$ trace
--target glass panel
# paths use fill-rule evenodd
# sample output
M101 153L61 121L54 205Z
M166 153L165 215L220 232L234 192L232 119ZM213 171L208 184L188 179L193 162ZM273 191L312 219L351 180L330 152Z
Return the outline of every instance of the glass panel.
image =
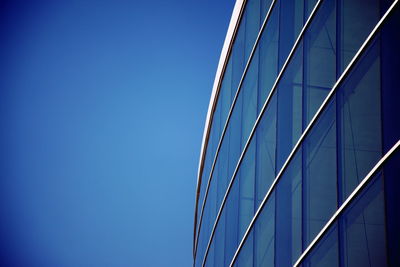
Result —
M304 248L308 245L334 213L337 206L337 193L336 138L336 122L335 118L336 112L335 100L329 104L324 113L316 123L314 127L302 144L304 157L303 160L303 216Z
M393 155L389 161L385 164L383 172L384 176L385 203L386 229L386 239L387 253L388 261L390 266L400 266L400 241L400 231L399 227L400 223L399 209L400 205L400 182L399 175L400 169L399 165L400 161L400 152L397 148L397 153Z
M375 181L367 188L364 191L351 206L341 217L339 222L342 226L340 232L341 236L339 240L343 240L343 254L341 257L343 262L343 266L361 266L382 267L387 266L386 253L385 226L384 203L384 196L382 179L380 179L381 175L379 174L379 179Z
M218 102L220 102L221 108L219 123L220 124L216 135L219 141L221 135L226 122L234 95L235 95L236 89L231 87L232 73L232 61L229 61L229 62L226 67L223 80L221 84L220 92L218 98ZM215 117L218 114L214 114Z
M236 141L240 141L242 150L245 145L248 138L256 120L257 116L257 103L258 73L258 61L259 55L258 48L255 52L243 82L241 90L239 94L240 98L244 99L241 111L235 108L235 112L241 112L242 119L241 132L242 130L241 140Z
M391 238L393 234L398 234L398 230L395 228L388 227L393 219L397 220L397 214L384 212L388 210L387 203L400 204L387 201L387 196L394 192L392 188L387 187L386 184L398 180L398 165L400 158L399 148L386 161L382 167L374 176L370 178L365 187L361 189L360 193L356 195L338 217L332 225L306 257L303 261L302 266L347 266L351 267L360 266L397 266L393 264L398 262L398 254L392 258L388 258L387 249L387 238ZM399 191L397 187L394 191Z
M277 135L277 164L276 169L278 172L286 160L291 151L301 134L302 130L301 120L302 114L302 60L303 52L302 43L301 41L298 47L279 82L277 89L278 101Z
M248 1L246 4L246 19L241 23L245 23L246 29L244 58L245 58L247 63L247 59L249 56L253 47L260 28L261 27L260 14L261 16L260 9L260 0L251 0L253 1Z
M279 9L280 1L277 1L274 5L274 7L270 15L268 22L265 27L262 35L259 42L258 46L259 54L259 66L258 81L257 114L260 112L268 95L270 92L278 74L278 49L279 27Z
M301 150L293 159L288 167L283 174L276 188L276 200L275 245L275 262L276 266L292 266L302 252L302 223L301 219L302 209L302 159Z
M239 237L243 236L246 230L248 225L252 218L255 212L254 202L255 168L255 142L251 142L251 143L246 152L246 155L243 160L240 166L240 176L238 176L238 180L235 182L239 183L239 225L238 232Z
M301 265L303 267L335 267L339 266L339 255L338 232L338 228L337 223L334 223L323 239L319 241L319 242L315 247L303 261Z
M260 19L261 25L259 26L261 26L265 19L267 13L270 7L272 0L262 0L260 1L260 5L261 9L260 7L261 21Z
M260 121L255 134L255 138L251 141L252 143L256 142L256 174L255 183L256 181L255 190L255 207L258 208L275 178L275 166L276 162L275 158L276 144L276 128L277 106L277 98L275 93L271 98L271 99L267 108Z
M235 266L240 267L244 266L245 267L250 267L254 266L253 261L254 261L254 257L253 253L254 249L254 233L252 230L249 234L244 246L242 248L240 252L240 256L238 257L236 261Z
M380 85L380 73L379 42L374 42L372 46L364 55L354 68L351 74L341 86L337 94L338 106L339 135L338 138L340 153L340 166L339 170L340 180L342 187L341 201L343 202L365 176L371 168L382 156L381 131L381 108Z
M340 20L338 21L338 25L341 29L340 48L340 58L339 60L340 72L342 72L351 60L380 18L380 0L343 0L339 1L340 6Z
M227 198L226 203L222 213L226 213L226 217L227 219L226 223L225 247L225 257L224 266L229 266L230 262L231 261L240 241L242 237L239 237L238 231L239 225L239 198L240 190L239 183L234 182ZM221 231L218 229L225 226L218 224L216 231ZM237 175L236 179L240 179L240 171Z
M400 25L400 12L399 3L393 11L387 22L383 27L380 34L381 52L380 56L381 60L381 88L382 110L382 124L383 150L385 154L400 138L400 118L399 113L400 93L398 83L398 75L400 67L400 53L399 49L400 45L400 36L398 33ZM387 230L387 247L390 266L400 266L400 227L400 218L399 214L400 200L400 181L399 177L400 169L400 151L390 159L390 164L386 164L384 171L384 177L386 213L387 221L386 220Z
M391 42L383 42L379 33L369 46L338 89L336 97L338 145L338 151L340 167L339 184L342 189L342 202L346 199L382 156L382 134L382 124L387 122L381 118L381 110L385 111L387 103L380 93L385 87L381 77L391 80L390 76L393 72L383 73L380 66L384 66L393 60L384 57L386 49L393 48ZM304 261L303 266L326 266L327 263L322 263L318 261L326 256L328 251L336 251L340 248L339 266L388 266L390 261L391 266L397 266L400 261L398 254L400 233L398 229L399 222L398 215L398 206L400 202L398 191L399 186L398 175L400 158L398 152L385 163L384 171L379 173L371 182L340 216L338 233L337 224L324 237ZM382 28L382 33L394 30L393 25L399 25L400 12L398 8L389 18ZM324 111L319 120L323 120L328 116L331 107ZM399 58L397 51L391 50L391 57ZM339 265L335 257L326 262L334 262L334 267ZM390 134L396 135L399 141L400 133L395 131ZM395 93L391 96L398 101L399 94ZM320 201L326 201L326 195L320 197ZM336 105L333 100L329 106ZM353 157L348 156L351 150ZM389 101L389 107L394 102ZM317 124L312 131L318 128ZM322 169L327 168L321 165Z
M264 206L259 215L258 218L244 243L242 248L237 258L234 266L273 266L274 262L274 254L275 216L275 194L273 193L268 200L268 203Z
M381 31L381 63L381 96L383 105L382 108L382 119L383 149L386 153L398 140L400 135L400 117L397 112L400 101L399 80L398 74L400 69L400 53L399 49L400 45L400 35L398 34L400 25L400 9L398 6L392 11L392 15L388 18L389 20L384 26Z
M281 69L289 54L301 30L303 23L304 4L300 1L286 0L282 0L280 6L280 17L279 28L280 26L279 35L279 69Z
M326 0L321 5L304 37L304 100L304 116L303 129L306 127L333 86L336 80L336 8L335 1L331 0Z
M275 209L276 205L275 200L275 194L274 192L269 196L268 202L260 213L257 222L254 226L254 234L255 236L253 254L254 252L254 266L272 266L275 261L274 257L275 241Z
M305 6L305 11L304 22L307 21L307 20L315 6L318 1L319 0L304 0Z

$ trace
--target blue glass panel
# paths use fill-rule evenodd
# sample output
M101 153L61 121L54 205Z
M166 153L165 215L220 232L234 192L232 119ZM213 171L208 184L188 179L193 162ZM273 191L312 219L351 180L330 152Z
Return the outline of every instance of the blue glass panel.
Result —
M222 213L220 218L219 220L219 224L221 224L220 230L217 232L215 232L215 236L214 237L215 241L213 240L212 244L213 244L215 252L214 261L214 266L224 266L225 260L226 251L225 247L226 231L226 224L228 224L226 213Z
M245 26L241 26L246 24L243 24L242 23L238 30L235 38L234 45L231 52L232 68L232 75L231 86L235 92L237 88L243 72L245 65L244 53L245 41ZM245 19L245 15L242 19L242 20Z
M240 97L244 99L243 104L241 110L235 109L236 112L242 112L242 126L241 124L242 137L240 141L242 145L241 147L243 148L248 138L256 120L257 116L257 99L258 77L258 62L259 54L257 49L254 54L241 87Z
M400 64L400 36L398 32L400 25L400 9L398 4L397 6L382 29L380 34L381 52L381 87L382 109L382 126L383 148L385 154L400 138L400 117L398 112L400 100L400 93L398 83ZM387 219L386 223L387 227L387 245L389 261L390 266L400 266L400 227L400 216L399 212L400 202L400 181L399 177L400 169L400 151L392 157L389 163L385 165L384 170L385 202L386 208L385 210Z
M304 105L303 129L306 127L333 86L336 80L336 6L334 0L325 0L320 6L304 36L304 100L303 107Z
M257 114L260 112L268 95L270 92L278 74L278 49L279 27L279 7L280 1L277 1L274 6L268 21L264 29L263 33L261 37L258 45L259 55L259 66L258 81Z
M335 101L332 101L324 112L302 144L303 150L303 237L303 244L305 248L308 245L334 213L337 207L337 193L336 138L336 124L335 115L336 117Z
M304 2L305 6L304 19L305 22L307 20L315 6L318 1L319 0L305 0Z
M246 60L248 59L255 42L257 36L260 28L261 23L260 18L260 0L251 0L253 1L248 1L246 4L246 19L241 23L245 23L246 28L245 45L245 49L244 56Z
M341 236L339 240L343 240L343 245L341 259L343 262L343 266L361 266L382 267L387 266L386 253L385 223L383 182L381 178L371 183L343 214L340 218L339 222L341 226L340 231ZM379 173L378 177L382 177Z
M338 253L339 255L338 232L338 227L337 223L334 223L324 237L315 247L303 261L301 265L303 267L335 267L339 266L339 258Z
M338 25L341 29L341 33L339 37L340 42L338 42L340 54L340 58L338 64L341 73L351 60L369 34L380 18L380 4L381 0L343 0L338 2L340 6L340 9Z
M225 69L223 81L222 81L220 89L220 95L218 99L218 101L222 102L221 120L220 124L223 123L222 127L224 127L231 105L233 99L236 91L236 88L232 88L231 86L232 74L232 60L229 60L227 65Z
M302 43L301 41L298 47L280 80L277 88L278 102L277 133L277 165L276 169L278 172L286 160L291 151L301 134L302 130L302 119L301 121L302 113L302 72L303 50Z
M302 223L301 219L302 209L302 160L301 149L293 159L288 167L283 174L276 188L276 211L275 234L275 262L276 266L292 266L299 256L302 249Z
M255 142L251 142L251 143L246 152L246 156L244 157L242 161L239 169L240 173L236 181L239 185L239 225L238 232L239 237L243 236L246 230L248 225L252 218L255 212L254 202L255 178Z
M251 231L248 236L246 241L242 248L238 257L236 261L235 266L240 267L244 266L245 267L250 267L254 266L254 252L254 233L255 232Z
M385 164L383 171L384 179L385 201L386 230L387 244L387 251L388 261L390 266L400 266L400 241L400 231L399 227L400 223L399 209L400 205L400 181L399 177L400 169L400 153L399 148L396 154L392 155L390 160Z
M225 257L224 266L229 266L231 260L236 250L241 238L238 234L239 220L239 198L240 190L239 183L234 182L228 196L225 207L224 208L223 213L226 213L227 222L225 232L226 232L225 239ZM216 231L220 231L219 228L224 226L219 224ZM235 179L239 179L240 173L238 173Z
M239 253L234 266L274 266L275 232L275 195L273 192L269 197L268 201L261 211L253 227L243 245Z
M400 101L399 79L400 61L400 53L399 49L400 45L400 36L398 33L400 26L400 9L398 6L392 11L392 15L388 18L388 22L383 27L381 31L381 73L381 94L383 106L382 109L382 118L383 150L386 152L396 143L400 135L400 117L397 112Z
M396 266L394 258L388 258L386 243L388 245L387 238L391 237L395 228L387 227L390 221L399 215L386 213L388 201L385 202L385 197L392 189L386 188L386 183L396 180L398 165L400 159L398 151L392 154L381 169L372 177L368 180L367 184L349 203L332 225L306 257L301 266L347 266L351 267L356 266ZM398 191L398 187L394 190Z
M242 143L242 132L241 128L242 122L242 116L243 98L241 93L239 96L234 107L230 121L227 130L230 134L229 145L230 143L229 150L229 163L227 167L228 169L228 173L232 175L236 167L239 158L242 151L243 144Z
M308 256L303 265L307 266L311 265L324 266L332 261L337 266L397 266L400 261L398 254L400 233L398 226L400 222L398 214L398 207L400 200L398 192L399 184L398 179L400 156L395 153L385 164L383 172L378 173L340 216L339 222L339 233L335 224ZM381 80L395 81L393 72L382 72L382 66L394 61L384 56L387 48L394 48L391 42L382 42L382 35L378 34L369 46L338 89L336 97L337 119L337 135L339 162L339 185L343 187L341 196L343 202L382 156L382 137L385 142L385 137L382 133L382 119L381 112L386 110L385 105L394 106L392 101L381 97L381 92L385 90L385 84ZM382 32L394 30L393 26L399 27L400 23L398 8L389 18L382 28ZM339 246L340 256L337 261L336 256L324 263L318 261L327 255L327 251L337 251ZM399 140L400 134L396 131L389 133L395 136L393 140ZM399 58L398 52L391 50L391 57ZM321 120L328 116L328 109L321 116ZM394 93L392 97L398 101L398 94ZM325 195L321 200L325 201ZM386 147L384 152L390 148ZM335 104L334 100L331 105Z
M262 26L262 24L265 19L267 13L270 7L272 0L261 0L260 3L260 13L261 21L260 19L261 24Z
M255 141L253 137L252 143L256 141L256 164L255 207L258 208L271 185L275 177L275 166L276 162L275 158L276 144L276 134L277 100L276 93L271 98L267 108L260 121L255 134Z
M220 151L217 161L218 163L218 173L213 174L211 185L213 186L217 186L217 193L215 210L217 214L221 203L226 191L231 175L227 167L229 163L229 157L230 132L227 132L224 137L224 139Z
M340 164L339 172L341 187L341 201L343 201L354 189L365 176L371 168L382 156L381 117L380 82L380 73L379 42L374 42L354 68L349 76L341 86L337 93L338 109L338 144Z
M254 266L271 266L274 264L275 260L274 256L275 252L275 209L276 205L275 200L275 193L273 192L269 197L268 202L260 213L257 219L257 223L254 225L254 229L253 231L255 236L254 243L253 254L254 252Z
M225 238L226 232L225 230L226 218L225 214L222 214L219 221L220 225L222 225L225 227L220 227L220 230L216 232L215 233L214 237L209 249L205 264L205 266L224 266L225 258Z
M279 39L279 68L280 70L287 58L287 56L291 50L301 30L303 23L304 4L300 1L286 0L282 0L280 4Z

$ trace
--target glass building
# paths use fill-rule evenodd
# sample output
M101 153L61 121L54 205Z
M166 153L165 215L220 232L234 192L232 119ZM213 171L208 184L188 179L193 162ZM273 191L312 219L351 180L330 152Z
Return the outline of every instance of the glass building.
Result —
M390 0L237 0L234 9L218 67L208 111L200 157L194 224L193 254L195 266L400 266L400 116L400 76L400 3Z

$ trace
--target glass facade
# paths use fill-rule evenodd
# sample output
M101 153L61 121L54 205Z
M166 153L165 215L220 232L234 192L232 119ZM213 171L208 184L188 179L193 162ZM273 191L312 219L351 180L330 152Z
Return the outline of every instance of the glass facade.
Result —
M197 191L194 239L194 266L400 266L399 196L400 146L400 118L397 105L400 101L399 83L395 79L400 70L400 3L392 0L248 0L243 2L229 52L224 60L224 69L214 98L201 159Z

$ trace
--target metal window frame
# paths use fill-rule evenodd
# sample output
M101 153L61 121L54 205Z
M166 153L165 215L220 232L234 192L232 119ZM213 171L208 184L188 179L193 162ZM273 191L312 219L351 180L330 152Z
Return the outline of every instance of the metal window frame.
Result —
M336 92L337 89L342 82L347 76L350 72L355 64L360 58L365 49L369 44L378 31L381 26L391 12L397 4L399 0L395 0L379 21L375 26L348 65L334 85L328 95L325 99L303 133L289 155L281 169L270 187L258 209L248 227L237 249L231 262L230 266L233 266L241 249L249 234L252 229L255 222L270 196L280 178L302 143L305 138L315 123L327 106L330 100ZM319 0L314 9L318 7L316 6L323 0Z

